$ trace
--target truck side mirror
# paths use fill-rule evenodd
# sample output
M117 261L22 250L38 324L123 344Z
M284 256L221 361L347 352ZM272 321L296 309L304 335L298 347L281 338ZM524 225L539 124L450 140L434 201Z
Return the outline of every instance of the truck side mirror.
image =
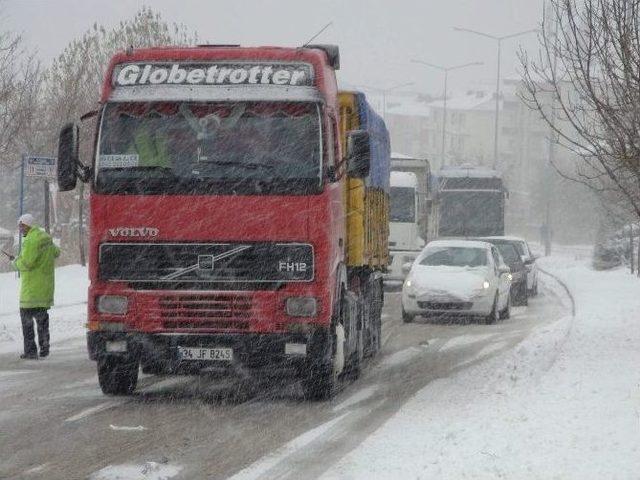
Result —
M61 129L59 137L58 150L57 182L60 191L69 191L74 189L77 181L79 142L79 128L77 124L73 123L68 123Z
M370 171L370 165L371 157L369 132L362 130L354 130L348 133L347 144L347 174L353 178L364 178L368 176Z

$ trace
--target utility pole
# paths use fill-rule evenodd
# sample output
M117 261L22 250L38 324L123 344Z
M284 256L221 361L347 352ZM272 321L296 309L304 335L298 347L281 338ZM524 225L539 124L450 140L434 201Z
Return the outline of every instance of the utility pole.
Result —
M538 32L537 29L526 30L511 34L508 35L498 36L465 28L454 27L454 30L462 32L470 33L491 39L497 42L497 73L495 98L495 114L494 137L494 154L493 167L495 170L498 166L499 154L498 144L499 146L499 121L500 99L501 66L501 44L503 40L509 39L524 35L529 33Z

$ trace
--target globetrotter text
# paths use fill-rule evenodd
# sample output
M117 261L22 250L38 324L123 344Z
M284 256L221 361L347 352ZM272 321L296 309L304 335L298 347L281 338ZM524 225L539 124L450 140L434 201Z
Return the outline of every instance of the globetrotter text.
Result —
M266 85L300 86L312 84L312 75L311 66L307 64L227 64L220 63L212 64L155 64L125 64L115 70L113 80L114 85L118 87L128 86L173 84L178 85L184 84L191 85L256 85L260 84Z

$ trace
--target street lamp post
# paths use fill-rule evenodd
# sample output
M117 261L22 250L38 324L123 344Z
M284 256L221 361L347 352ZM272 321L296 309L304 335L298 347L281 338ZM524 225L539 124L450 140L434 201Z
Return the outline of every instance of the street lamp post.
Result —
M466 32L485 37L497 41L497 71L495 109L494 140L494 162L493 167L496 168L498 163L498 152L499 130L499 114L500 92L501 62L501 44L503 40L509 39L538 31L537 29L531 29L507 35L497 36L465 28L454 27L454 30L462 32Z
M446 141L446 132L447 110L447 96L448 72L450 71L472 66L482 65L484 62L473 62L447 67L442 66L418 60L413 59L412 62L427 66L444 72L443 115L442 137L441 154L441 167L445 165Z

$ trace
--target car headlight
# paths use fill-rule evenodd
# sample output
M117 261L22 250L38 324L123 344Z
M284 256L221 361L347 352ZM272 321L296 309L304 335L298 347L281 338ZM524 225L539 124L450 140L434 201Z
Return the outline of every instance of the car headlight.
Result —
M488 280L484 280L483 284L482 285L483 289L488 289L490 286L490 282Z
M128 310L128 299L126 296L106 295L102 295L97 298L97 309L99 313L122 315L126 314Z
M286 299L286 312L289 316L296 317L311 317L316 315L317 311L317 299L314 297L291 297Z
M508 280L511 281L513 280L513 275L510 273L508 273L507 276Z

